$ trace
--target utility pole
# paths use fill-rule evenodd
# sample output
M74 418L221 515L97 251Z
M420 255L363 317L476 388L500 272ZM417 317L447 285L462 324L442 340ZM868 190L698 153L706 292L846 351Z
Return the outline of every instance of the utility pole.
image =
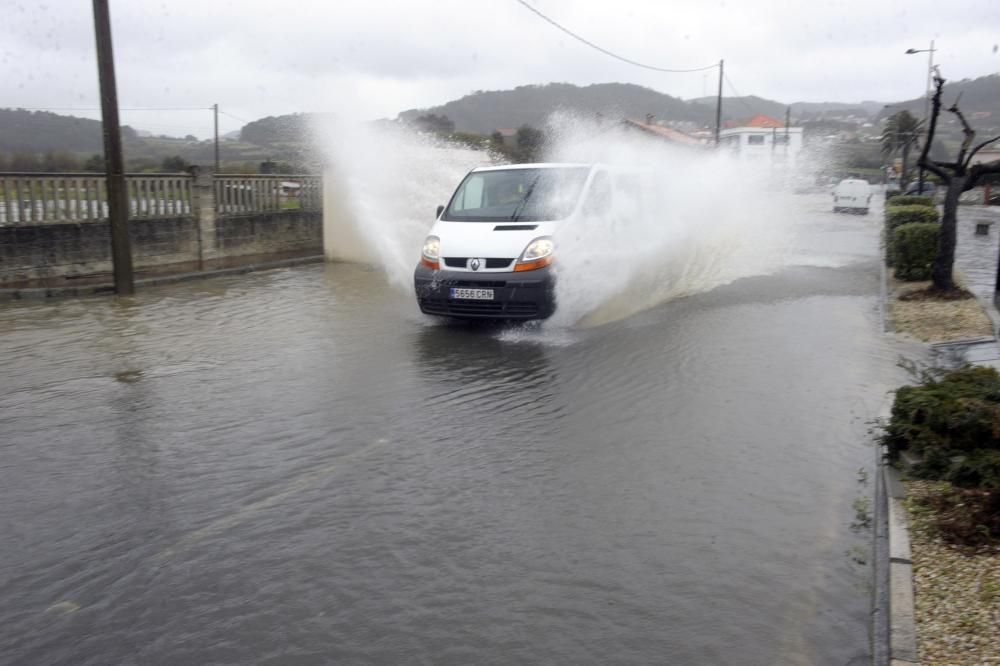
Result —
M722 103L724 68L724 60L720 58L719 67L719 76L717 102L715 129L715 142L717 148L720 143L721 121Z
M915 54L924 52L928 52L929 56L927 76L927 80L925 86L925 95L924 128L928 127L930 123L929 115L930 111L930 106L931 88L933 72L933 56L935 51L934 44L934 40L931 40L929 49L908 49L904 54ZM925 169L921 166L919 172L919 177L918 194L923 194L925 175Z
M220 150L218 126L218 103L213 104L214 122L214 171L217 175L220 170Z
M927 81L925 89L925 110L924 114L925 122L929 124L929 109L932 85L933 65L933 56L935 51L934 44L934 40L931 40L929 49L928 50L929 58L927 78Z
M785 124L785 145L786 167L787 165L787 157L790 147L790 122L791 106L786 107Z
M102 115L103 138L106 166L106 184L115 292L120 295L133 295L135 290L130 241L128 230L128 202L124 174L124 166L119 119L112 40L108 4L108 0L93 0L93 6Z
M929 115L930 109L931 87L932 83L934 46L934 40L931 40L929 49L928 50L929 58L927 78L927 83L925 89L925 104L924 123L925 131L930 123ZM924 195L925 170L921 165L919 173L918 195Z

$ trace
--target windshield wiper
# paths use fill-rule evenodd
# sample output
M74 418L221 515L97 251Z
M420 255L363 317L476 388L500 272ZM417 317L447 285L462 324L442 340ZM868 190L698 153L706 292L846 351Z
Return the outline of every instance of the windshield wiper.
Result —
M523 198L517 205L510 218L511 221L517 221L521 212L526 204L541 176L537 175L531 182L527 189Z

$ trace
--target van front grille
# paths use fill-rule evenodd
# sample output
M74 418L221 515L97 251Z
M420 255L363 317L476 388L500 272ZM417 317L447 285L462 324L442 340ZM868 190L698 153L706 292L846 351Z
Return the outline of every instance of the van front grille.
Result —
M515 260L512 258L486 258L485 263L485 268L490 269L498 269L507 267ZM447 267L456 268L466 268L469 258L467 257L445 257L444 262Z

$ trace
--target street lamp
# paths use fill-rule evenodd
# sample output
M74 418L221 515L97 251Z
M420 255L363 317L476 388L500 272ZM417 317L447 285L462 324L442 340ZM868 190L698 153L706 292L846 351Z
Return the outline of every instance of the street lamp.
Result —
M926 52L929 54L929 58L927 76L927 80L925 88L925 101L924 126L928 127L930 123L929 116L930 93L932 80L933 68L933 60L935 49L933 40L931 40L929 49L915 49L911 48L906 50L904 54L914 54ZM923 194L924 178L924 170L921 166L919 173L919 186L918 194Z

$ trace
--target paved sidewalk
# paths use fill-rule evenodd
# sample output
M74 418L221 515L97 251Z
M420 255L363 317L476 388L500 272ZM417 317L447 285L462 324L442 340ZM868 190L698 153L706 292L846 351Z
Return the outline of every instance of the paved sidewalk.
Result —
M997 270L1000 253L1000 207L974 206L960 206L958 213L957 238L955 262L956 273L968 290L976 296L993 323L994 337L935 344L931 346L933 353L948 364L960 365L964 362L993 367L1000 371L1000 344L997 339L997 332L1000 328L1000 314L996 302Z
M914 666L919 663L918 657L914 608L912 566L906 510L903 503L906 494L896 469L880 462L880 476L876 491L876 523L875 532L876 584L873 613L873 662L878 666ZM1000 342L997 337L1000 326L1000 313L996 304L997 268L1000 252L1000 207L963 206L959 208L955 270L965 286L976 296L993 323L994 337L931 344L931 350L938 365L957 366L967 363L992 367L1000 371ZM881 419L888 421L891 402L882 407Z

